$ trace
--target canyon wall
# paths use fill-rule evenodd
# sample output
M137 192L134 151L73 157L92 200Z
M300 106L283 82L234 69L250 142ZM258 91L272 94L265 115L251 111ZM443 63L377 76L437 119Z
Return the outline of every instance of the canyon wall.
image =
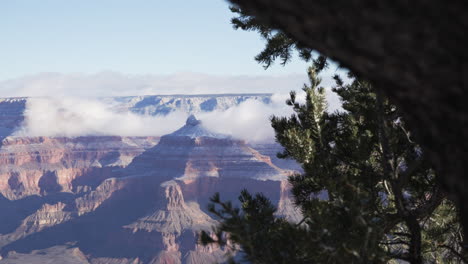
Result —
M210 263L223 261L230 248L204 247L197 245L197 237L200 230L210 230L217 222L206 210L209 199L215 192L220 192L223 199L236 200L240 190L245 188L253 192L263 192L279 205L285 204L284 180L290 171L281 169L272 163L269 157L262 155L241 141L224 138L177 136L168 135L160 139L154 138L87 137L71 139L63 138L7 138L3 144L0 198L0 253L4 259L0 263L22 263L27 260L43 261L45 257L68 256L69 263L77 263L83 257L88 263Z
M52 260L58 263L124 264L171 263L215 263L225 261L227 255L233 253L231 247L203 246L196 244L200 230L210 231L217 221L207 210L209 199L214 193L219 192L223 200L232 200L235 204L241 189L265 193L278 207L278 215L297 222L301 216L292 204L286 177L301 168L292 161L276 160L276 153L282 149L276 143L252 144L206 130L201 123L192 116L182 128L170 134L160 137L126 137L94 136L70 138L26 137L5 137L2 141L0 152L0 263L48 263Z

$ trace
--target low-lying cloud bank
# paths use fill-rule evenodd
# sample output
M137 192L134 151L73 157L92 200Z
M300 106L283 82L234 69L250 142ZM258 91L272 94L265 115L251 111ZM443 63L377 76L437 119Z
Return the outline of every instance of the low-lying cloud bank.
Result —
M199 114L198 118L202 120L208 129L250 141L270 141L274 139L274 133L269 121L272 115L291 115L292 109L284 104L290 90L296 90L298 94L297 98L301 99L305 96L301 89L304 83L308 83L306 74L278 76L221 76L193 73L182 73L170 75L125 75L113 72L105 72L96 74L64 74L54 73L42 74L0 82L0 91L3 96L19 96L38 97L28 99L23 127L15 132L15 136L62 136L71 137L91 135L150 136L159 136L170 133L184 124L189 113L173 112L166 116L155 116L141 115L129 112L115 112L111 106L96 98L102 96L122 96L164 94L209 94L232 93L274 93L270 105L259 101L249 100L225 111L217 111ZM331 76L324 76L323 86L327 88L327 96L330 112L340 108L339 98L331 90L332 83Z
M22 127L13 136L30 136L71 137L97 135L142 136L160 136L171 133L185 124L188 113L176 111L164 116L141 115L130 112L120 113L116 112L108 105L95 99L85 99L74 97L65 98L35 98L28 100L25 115L25 119ZM197 115L207 129L249 141L271 141L275 137L268 119L273 115L291 114L289 110L279 96L274 96L272 102L268 104L254 100L248 100L225 111L217 111L202 113Z
M27 102L23 126L13 136L60 136L71 137L93 135L147 136L153 135L157 136L169 133L180 127L184 124L187 114L179 112L173 112L166 116L153 116L139 115L131 112L119 113L112 110L110 106L103 103L95 99L86 99L75 97L64 97L60 98L31 98Z
M13 136L30 136L71 137L95 135L142 136L161 136L172 132L183 126L189 113L178 111L172 112L165 116L159 116L143 115L130 112L118 112L114 110L113 106L96 99L73 97L44 97L42 98L31 98L27 102L23 126L15 132ZM224 111L218 111L199 113L196 117L202 120L205 127L212 131L225 134L248 141L274 141L274 133L269 121L272 115L281 116L288 116L292 114L292 109L284 103L288 94L274 94L269 104L256 100L251 99ZM303 92L298 94L298 98L303 98Z
M288 93L284 94L273 94L269 104L265 104L259 101L252 100L248 100L234 107L229 108L225 111L217 111L200 114L199 116L205 126L209 129L216 132L231 135L237 138L252 142L270 142L274 141L274 131L271 125L270 120L272 116L291 116L293 113L293 109L284 102L290 97ZM328 93L327 98L329 103L328 107L328 111L332 112L340 109L341 105L336 94ZM305 103L305 92L299 90L296 97L298 102Z
M167 75L128 75L115 72L102 72L94 74L77 74L45 73L8 80L0 81L0 95L12 97L65 96L95 97L112 96L156 95L167 94L209 94L232 93L270 93L287 92L293 89L300 89L307 80L307 74L297 74L273 76L252 76L240 75L236 76L222 75L214 75L198 73L178 73Z
M286 98L286 95L273 94L271 104L265 104L259 101L249 100L242 103L237 106L233 107L221 112L210 112L201 114L200 118L205 126L209 129L219 133L231 135L236 138L239 138L248 141L260 142L265 141L274 141L274 131L271 126L269 121L272 115L281 116L288 116L292 114L292 110L284 102Z

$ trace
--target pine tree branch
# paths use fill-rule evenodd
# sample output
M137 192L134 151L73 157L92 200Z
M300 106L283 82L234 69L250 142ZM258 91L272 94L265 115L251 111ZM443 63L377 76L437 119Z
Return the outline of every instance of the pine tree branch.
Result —
M460 253L458 251L451 247L447 245L443 244L444 245L439 245L439 248L443 248L448 249L451 253L455 255L461 260L465 263L468 263L468 258Z

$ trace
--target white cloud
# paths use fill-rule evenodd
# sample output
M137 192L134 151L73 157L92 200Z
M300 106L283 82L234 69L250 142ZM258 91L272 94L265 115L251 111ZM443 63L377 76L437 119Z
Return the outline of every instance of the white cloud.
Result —
M218 111L200 114L199 118L203 121L204 126L213 131L220 133L231 135L236 138L239 138L247 141L264 142L270 142L274 140L274 131L269 120L273 116L285 116L289 117L293 112L292 108L284 103L289 98L289 94L273 94L271 103L267 104L254 100L248 100L234 107L230 108L225 111ZM333 111L339 108L339 105L336 105L333 97L327 96L330 102L329 107L329 111ZM305 100L305 92L300 89L297 93L297 101L302 104Z
M188 94L253 93L287 93L292 90L301 90L303 84L308 82L306 73L297 74L269 76L265 75L258 76L238 75L214 75L198 73L178 73L167 75L129 75L109 71L93 74L80 74L44 73L13 79L0 81L0 97L10 97L71 96L91 97L112 96L152 95L163 94ZM332 78L333 71L323 73L323 87L330 87L334 84Z
M188 114L183 112L173 112L165 116L158 116L142 115L129 112L116 112L114 106L96 99L73 97L44 97L29 99L26 104L25 119L21 128L15 132L13 136L47 136L54 137L61 136L70 137L96 135L141 136L160 136L171 133L184 125ZM215 132L226 134L248 141L274 141L274 132L269 121L272 116L289 116L293 113L291 108L284 103L289 94L273 94L270 105L256 100L248 100L236 106L223 111L216 111L197 114L197 118L201 119L206 128ZM303 92L298 94L299 99L304 96Z
M261 102L253 100L247 100L239 105L225 110L227 111L203 113L199 117L202 121L204 126L211 130L216 132L230 135L235 138L239 138L248 141L270 141L274 140L274 132L269 121L270 117L273 115L289 115L293 112L284 103L280 104L274 101L270 104L265 104Z
M307 81L305 74L278 76L222 76L193 73L182 73L170 75L125 75L113 72L104 72L92 75L48 73L0 82L0 92L7 96L36 96L27 102L24 126L14 135L21 136L81 136L88 135L159 136L172 132L184 124L187 113L176 112L164 117L145 116L132 113L116 113L109 104L93 98L101 96L121 96L159 94L199 94L232 93L257 93L262 92L273 93L272 103L268 105L257 101L247 101L237 106L222 112L205 113L199 116L207 127L217 132L229 134L242 139L260 141L274 139L274 134L269 121L272 115L289 115L293 112L285 103L290 90L296 90L298 100L303 100L305 94L301 89ZM337 96L329 90L332 83L330 76L325 78L323 84L327 89L327 96L330 112L340 108L340 103Z
M47 96L84 96L88 97L105 96L125 96L140 95L173 94L250 93L272 93L288 91L292 89L300 89L306 80L306 74L299 74L276 76L227 76L196 73L179 73L168 75L129 75L113 72L103 72L95 74L74 74L44 73L10 80L0 81L0 95L11 97L26 96L30 97Z
M149 116L139 115L132 113L117 113L110 109L110 106L96 100L73 97L63 97L61 98L35 98L28 100L26 107L25 118L23 126L13 135L18 136L63 136L70 137L92 135L109 135L132 136L160 136L171 132L177 129L183 125L187 117L187 113L174 112L166 116Z

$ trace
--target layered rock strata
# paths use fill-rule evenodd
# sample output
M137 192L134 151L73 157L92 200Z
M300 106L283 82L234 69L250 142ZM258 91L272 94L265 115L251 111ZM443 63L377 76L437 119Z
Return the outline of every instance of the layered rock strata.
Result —
M107 137L50 138L46 137L25 138L21 137L8 137L3 140L0 152L0 194L12 201L33 195L45 195L60 192L74 193L84 191L88 188L95 187L98 183L112 175L114 169L120 167L126 167L133 159L158 142L158 138L148 137L144 138L120 137Z
M222 199L236 201L241 189L263 193L279 206L279 214L296 222L300 217L295 210L288 207L292 205L285 179L292 171L279 168L271 159L244 142L206 130L201 122L190 116L185 126L171 134L158 138L88 137L78 138L6 138L0 152L0 163L4 165L0 170L0 220L5 224L0 227L0 255L6 263L21 263L25 260L59 259L57 252L61 252L73 263L109 264L186 263L211 263L224 261L230 249L213 246L204 247L197 244L197 237L201 230L210 230L217 223L206 209L210 197L216 192L220 192Z

